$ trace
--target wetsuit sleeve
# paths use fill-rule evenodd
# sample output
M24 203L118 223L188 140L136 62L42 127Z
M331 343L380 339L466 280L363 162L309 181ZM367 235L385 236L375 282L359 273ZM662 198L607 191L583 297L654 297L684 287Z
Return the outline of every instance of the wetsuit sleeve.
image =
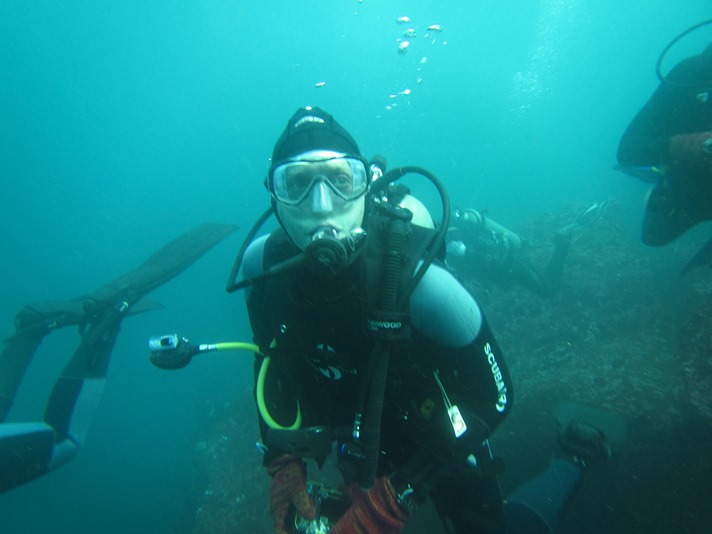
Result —
M428 429L427 436L396 470L391 479L399 495L406 495L411 492L412 497L405 500L407 507L424 501L434 488L445 488L445 501L462 502L463 497L453 484L457 477L453 477L467 459L471 470L473 458L478 465L488 465L488 447L484 442L508 414L512 406L512 384L501 351L483 314L472 295L447 271L432 264L411 297L411 314L413 327L428 339L421 342L428 354L426 361L439 380L437 387L443 391L443 405L457 407L467 428L466 432L459 434L461 426L456 413L448 411L446 416L441 408ZM496 484L479 487L476 503L486 494L485 499L498 507L501 499Z
M501 351L476 300L448 271L439 266L432 265L411 297L411 311L413 326L441 348L441 358L444 365L456 370L457 382L455 388L458 396L463 400L461 408L468 412L477 428L475 432L481 440L487 438L504 419L511 409L513 394L511 379Z
M513 390L510 376L501 351L487 322L483 320L480 330L475 340L467 346L456 350L448 355L454 360L454 365L457 370L457 381L453 391L461 400L461 410L468 413L471 420L466 421L478 442L490 436L508 414L513 400Z

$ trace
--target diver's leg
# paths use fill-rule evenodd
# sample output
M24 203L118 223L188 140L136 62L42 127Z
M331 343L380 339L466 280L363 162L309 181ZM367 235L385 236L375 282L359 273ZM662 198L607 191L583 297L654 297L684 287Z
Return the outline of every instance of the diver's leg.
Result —
M94 318L94 322L82 332L82 341L55 384L49 399L45 412L45 422L55 430L55 452L52 458L52 468L65 462L72 457L83 443L90 424L101 400L112 351L119 333L123 317L128 308L120 306L106 308L101 316Z
M510 272L515 282L520 285L525 287L534 293L544 297L550 297L558 290L563 276L564 269L570 246L571 238L569 235L563 235L557 234L554 239L555 247L551 257L541 273L525 259L521 257L514 258L511 262Z
M564 269L570 246L571 238L567 236L556 235L554 239L555 247L551 257L544 270L543 275L551 289L552 294L559 288L563 275Z
M55 384L46 409L44 422L14 423L0 424L0 492L10 489L40 476L72 458L85 438L88 426L99 403L111 354L126 308L123 302L118 308L104 305L100 313L97 303L91 302L92 314L86 313L87 303L79 301L41 303L23 308L16 318L17 334L8 340L0 359L0 408L4 419L9 411L26 369L42 340L51 330L71 324L91 323L83 326L82 342Z
M2 423L7 417L26 370L30 363L35 352L46 335L56 328L79 323L83 315L81 303L77 301L49 301L26 306L16 316L16 334L7 340L5 347L0 357L0 492L10 489L40 476L48 471L55 448L55 431L49 424L39 422L17 423Z
M25 373L37 349L46 335L55 329L79 323L84 315L81 301L44 301L25 306L17 314L15 320L16 333L5 341L5 346L0 354L0 422L5 421L11 408Z
M557 409L556 415L558 442L561 449L560 456L552 460L547 470L535 478L519 487L506 501L505 510L509 534L533 534L546 533L555 530L562 515L584 481L585 472L591 465L609 460L612 453L612 442L621 447L626 435L625 421L618 415L609 411L575 403L561 403Z
M84 438L101 396L110 358L124 316L146 310L135 306L144 295L175 276L237 228L228 225L206 224L193 229L163 247L137 268L103 286L88 297L72 301L43 303L22 309L16 321L17 333L8 343L0 358L0 422L6 417L26 369L43 337L52 330L70 324L79 324L83 341L55 384L45 412L45 423L0 424L0 492L34 479L73 457Z
M505 502L505 512L507 523L507 530L509 534L532 534L549 533L555 528L566 506L582 483L584 471L581 467L566 459L554 459L547 470L535 478L522 485Z
M677 166L668 169L647 197L644 217L641 232L641 239L644 244L651 246L661 246L670 243L696 224L705 219L705 210L709 213L710 207L709 196L702 193L704 188L695 175L694 169L689 169L682 166Z
M6 340L4 348L0 356L0 423L6 420L9 413L22 380L36 350L47 333L33 332L32 335L16 335Z
M641 241L645 244L651 246L662 246L672 242L696 223L687 211L687 206L669 189L662 183L651 191L647 199L641 232Z
M479 477L472 472L459 471L443 479L430 494L431 499L437 510L443 523L445 530L448 534L466 534L474 532L486 534L502 534L506 533L502 498L498 480L496 476Z
M44 423L0 424L0 491L6 490L36 478L66 462L74 456L83 442L102 395L111 353L118 335L126 307L105 307L101 315L92 315L93 322L82 331L82 341L55 384L46 408Z
M6 423L0 424L0 493L13 488L47 473L54 446L54 430L45 423L32 422L30 423Z
M486 534L505 534L506 528L502 495L497 474L503 467L501 460L493 458L489 444L486 440L474 453L472 458L477 458L477 467L463 461L452 464L444 470L437 484L430 493L430 497L439 514L447 534L467 534L475 532Z
M52 468L71 458L83 442L94 414L100 402L112 352L124 317L142 310L133 307L145 294L180 273L207 251L235 230L234 226L215 224L204 224L184 234L163 247L138 267L97 290L83 301L86 325L82 332L82 341L55 384L45 412L45 420L56 432L55 452L52 459Z
M512 260L509 272L513 279L513 283L524 287L536 294L545 297L549 297L554 293L556 288L551 284L547 278L540 273L530 264L522 258Z

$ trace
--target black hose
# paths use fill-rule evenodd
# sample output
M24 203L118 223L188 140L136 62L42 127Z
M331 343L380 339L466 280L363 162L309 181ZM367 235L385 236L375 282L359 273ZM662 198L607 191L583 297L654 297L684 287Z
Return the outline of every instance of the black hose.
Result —
M656 75L661 82L680 87L686 87L697 86L698 83L689 83L672 81L662 74L662 63L669 50L680 40L697 29L701 27L712 23L712 19L709 19L696 24L685 30L672 39L659 55L656 65ZM699 83L706 83L708 81L703 81Z
M448 193L440 180L428 170L415 166L405 166L392 169L371 185L370 191L375 196L380 192L384 190L392 183L410 173L420 174L428 179L436 188L441 198L442 206L442 220L440 226L431 240L426 254L420 267L416 272L405 289L399 296L399 303L410 297L410 295L422 278L430 265L434 260L443 245L449 224L451 207Z
M375 368L370 378L369 391L369 397L365 412L364 437L363 443L364 447L365 464L359 474L359 482L361 486L370 488L375 481L380 453L380 439L383 407L392 342L379 339L370 358L375 358ZM384 268L383 279L383 289L379 305L380 311L387 314L395 312L397 308L399 283L405 248L409 237L407 221L395 215L391 220L388 228L387 251Z
M406 222L400 219L391 221L391 228L387 245L386 259L384 268L383 291L381 295L380 310L387 312L392 312L396 310L398 292L403 256L408 239Z
M375 368L369 384L369 399L366 406L362 441L365 460L363 466L359 471L359 483L362 488L371 488L375 482L380 454L380 443L382 416L390 356L390 343L386 341L378 341L370 358L375 358Z
M247 235L238 253L235 261L231 270L226 288L227 293L231 293L237 290L245 287L256 281L255 279L245 280L237 283L237 278L241 267L245 252L262 226L271 215L274 212L271 206L259 218Z

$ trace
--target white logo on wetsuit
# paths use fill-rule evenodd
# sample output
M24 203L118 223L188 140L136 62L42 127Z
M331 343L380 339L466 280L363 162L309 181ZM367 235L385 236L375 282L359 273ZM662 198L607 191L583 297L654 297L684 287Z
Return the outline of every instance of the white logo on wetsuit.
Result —
M495 356L489 343L485 343L484 350L491 368L492 373L499 393L498 400L496 406L497 411L501 413L505 411L507 403L507 389L504 383L504 381Z
M368 329L371 331L388 330L394 330L401 329L404 324L400 321L384 321L373 319L368 319L367 322Z
M317 370L326 378L330 380L337 381L342 379L344 373L352 375L356 373L355 369L345 367L340 360L343 360L338 355L334 348L327 344L320 343L316 345L315 350L310 359L311 366Z

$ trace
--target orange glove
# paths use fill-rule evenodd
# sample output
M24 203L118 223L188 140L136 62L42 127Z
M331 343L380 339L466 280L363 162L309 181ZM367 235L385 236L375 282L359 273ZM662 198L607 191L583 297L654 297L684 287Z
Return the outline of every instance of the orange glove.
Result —
M287 534L285 524L289 508L292 503L300 515L307 519L313 519L315 515L314 505L307 492L306 479L306 467L304 463L299 457L291 455L282 455L275 459L268 467L268 472L272 479L270 509L273 519L274 534Z
M398 534L403 527L403 522L408 516L407 512L399 506L396 494L390 481L386 476L376 480L375 484L368 492L364 492L357 486L351 489L352 505L329 532L333 534Z

